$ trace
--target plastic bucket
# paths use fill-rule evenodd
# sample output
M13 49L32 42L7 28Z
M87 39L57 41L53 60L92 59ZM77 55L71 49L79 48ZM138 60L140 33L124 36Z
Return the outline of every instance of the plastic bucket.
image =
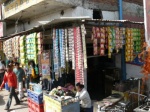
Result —
M7 83L5 83L5 89L9 91L10 89Z

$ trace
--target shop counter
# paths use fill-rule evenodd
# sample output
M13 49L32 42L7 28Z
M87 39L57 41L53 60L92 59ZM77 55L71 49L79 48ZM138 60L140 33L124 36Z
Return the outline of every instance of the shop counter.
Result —
M80 112L80 106L79 102L75 102L74 103L75 99L69 99L61 101L54 97L46 94L44 94L44 112Z
M101 101L98 101L94 102L93 107L94 105L94 111L92 112L106 112L104 111L100 111L101 109L99 108L105 109L109 107L114 105L123 99L123 97L117 98L110 96L106 98Z

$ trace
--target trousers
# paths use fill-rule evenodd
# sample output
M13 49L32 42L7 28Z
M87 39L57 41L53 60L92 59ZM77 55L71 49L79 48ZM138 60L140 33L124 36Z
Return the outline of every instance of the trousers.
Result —
M2 84L3 80L3 79L5 72L4 73L0 73L0 86Z
M93 112L92 109L93 108L80 108L80 112Z
M19 96L18 96L20 100L23 96L24 98L23 87L23 82L18 82L18 86Z
M15 88L11 87L10 88L9 98L6 105L7 110L8 109L9 109L11 105L12 100L12 96L13 98L14 96L16 103L20 103L20 101L15 91Z

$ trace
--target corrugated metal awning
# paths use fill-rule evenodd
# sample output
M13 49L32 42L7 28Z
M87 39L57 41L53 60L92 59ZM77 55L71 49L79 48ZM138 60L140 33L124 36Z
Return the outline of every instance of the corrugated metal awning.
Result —
M54 25L58 25L62 23L66 23L67 24L71 22L72 23L81 22L79 23L94 22L98 22L96 23L100 22L104 22L108 23L106 22L115 23L124 23L137 24L144 25L144 22L137 22L126 20L107 20L95 19L91 19L88 17L61 17L60 19L56 19L49 21L40 21L38 22L42 24L41 25L33 27L33 28L28 30L13 34L12 34L8 36L6 36L0 39L2 41L3 41L10 38L15 37L13 36L23 35L27 33L39 32L42 31L43 27L49 26L54 27L56 26Z
M8 0L0 0L0 4L2 4Z

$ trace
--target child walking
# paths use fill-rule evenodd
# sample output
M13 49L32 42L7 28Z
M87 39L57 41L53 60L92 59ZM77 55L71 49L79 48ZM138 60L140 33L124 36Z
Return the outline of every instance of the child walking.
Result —
M13 95L14 96L16 103L16 105L19 105L20 104L20 100L19 100L17 95L15 91L15 90L17 87L17 78L14 72L13 71L11 66L9 64L6 68L6 72L4 76L3 81L0 87L0 90L2 90L2 88L7 81L8 83L8 85L10 89L9 98L6 105L5 110L9 110L9 109L11 105Z

